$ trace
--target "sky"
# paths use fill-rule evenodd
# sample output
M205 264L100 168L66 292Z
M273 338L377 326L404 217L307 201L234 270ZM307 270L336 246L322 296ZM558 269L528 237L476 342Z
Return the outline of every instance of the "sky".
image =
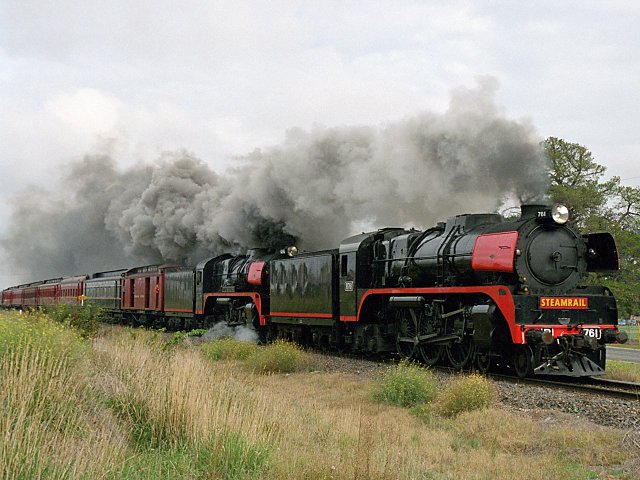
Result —
M123 167L154 161L165 151L186 150L219 173L234 167L237 158L282 142L291 129L391 124L424 111L445 111L455 88L472 87L482 78L496 81L495 101L506 117L532 125L540 139L553 135L588 147L610 175L620 176L624 185L640 186L640 34L640 3L633 1L347 1L175 1L3 0L0 5L0 236L6 233L15 194L40 188L55 189L67 164L88 154L107 153ZM0 287L18 279L14 272L0 271Z

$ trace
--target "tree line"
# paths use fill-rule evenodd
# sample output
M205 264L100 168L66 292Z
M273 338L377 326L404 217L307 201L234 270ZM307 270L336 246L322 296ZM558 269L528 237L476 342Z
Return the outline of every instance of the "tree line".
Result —
M606 167L595 162L591 153L586 147L554 137L549 137L543 143L543 148L549 160L550 185L548 193L553 201L566 205L569 209L573 225L583 233L606 231L612 233L616 241L620 260L620 273L612 275L590 274L587 284L604 284L612 290L618 301L619 318L627 318L631 315L640 315L640 187L623 186L618 176L605 180Z

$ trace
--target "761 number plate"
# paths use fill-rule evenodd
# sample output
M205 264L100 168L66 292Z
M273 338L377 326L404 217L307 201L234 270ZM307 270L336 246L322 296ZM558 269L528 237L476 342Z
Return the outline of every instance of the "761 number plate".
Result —
M585 336L597 339L601 339L601 329L599 328L584 328L583 327L582 332Z

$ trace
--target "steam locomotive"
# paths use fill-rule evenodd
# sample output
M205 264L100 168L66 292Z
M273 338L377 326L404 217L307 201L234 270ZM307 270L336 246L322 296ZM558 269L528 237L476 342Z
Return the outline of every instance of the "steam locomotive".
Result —
M119 321L143 325L187 328L224 322L230 326L251 325L264 342L283 337L303 344L352 352L377 354L394 353L429 364L446 363L457 369L473 365L483 373L498 367L510 369L519 376L544 375L590 376L605 373L606 343L626 342L626 334L618 330L616 300L607 287L580 285L589 272L616 272L619 266L615 241L609 233L580 234L568 224L568 208L558 205L522 205L520 218L506 219L496 214L468 214L455 216L426 230L387 228L346 238L337 249L299 253L296 247L250 250L244 255L225 254L201 261L195 268L172 265L156 265L56 279L8 288L2 292L3 306L23 307L60 303L98 304Z

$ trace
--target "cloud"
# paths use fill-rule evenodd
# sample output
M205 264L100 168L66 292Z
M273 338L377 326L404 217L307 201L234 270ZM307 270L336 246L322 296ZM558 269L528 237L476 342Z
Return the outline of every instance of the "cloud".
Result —
M54 117L67 124L77 132L87 134L100 134L107 135L112 132L117 125L123 103L116 98L92 88L83 88L72 94L59 94L44 103L45 110L51 113Z
M117 172L157 160L164 151L188 150L218 175L236 167L240 158L258 147L263 154L290 141L284 132L294 126L309 134L348 125L381 130L423 110L441 114L449 108L448 93L454 85L473 85L476 75L490 74L502 83L495 100L513 118L526 118L523 124L535 124L541 136L558 136L591 147L595 159L623 178L635 176L638 153L636 126L640 121L640 97L636 92L640 60L629 53L640 49L640 38L636 33L640 12L637 2L582 2L579 6L548 1L514 5L491 2L415 1L411 0L366 2L216 1L195 0L179 3L163 0L96 2L49 2L5 0L0 9L0 179L0 236L6 232L10 213L9 198L29 184L56 187L60 166L89 153L115 159Z

